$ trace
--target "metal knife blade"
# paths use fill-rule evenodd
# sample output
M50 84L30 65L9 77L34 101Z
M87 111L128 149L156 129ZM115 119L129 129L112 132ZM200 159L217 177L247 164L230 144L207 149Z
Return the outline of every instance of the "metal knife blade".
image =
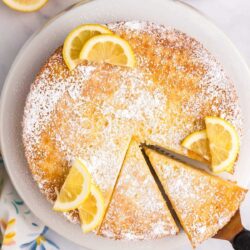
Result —
M142 146L153 150L159 153L169 157L175 160L177 160L181 162L189 165L196 168L206 170L204 171L208 171L209 167L209 165L203 162L201 162L197 160L192 159L184 155L179 154L175 152L160 146L156 145L146 144L142 144Z

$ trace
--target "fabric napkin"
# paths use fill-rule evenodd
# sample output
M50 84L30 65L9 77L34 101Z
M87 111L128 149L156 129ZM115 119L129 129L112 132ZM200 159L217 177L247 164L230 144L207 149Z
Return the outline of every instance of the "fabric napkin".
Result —
M0 249L5 250L16 250L20 249L27 250L53 250L62 249L59 242L61 239L53 232L45 226L33 215L29 209L18 195L15 190L11 183L9 178L4 168L4 164L1 158L0 161Z

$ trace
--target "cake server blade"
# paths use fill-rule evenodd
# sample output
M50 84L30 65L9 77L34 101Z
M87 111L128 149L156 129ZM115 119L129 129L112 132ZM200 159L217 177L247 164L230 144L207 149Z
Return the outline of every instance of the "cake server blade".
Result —
M209 169L209 165L203 162L201 162L197 160L192 159L184 155L179 154L173 151L167 149L163 147L156 145L147 144L143 144L142 146L156 151L159 153L169 157L175 160L177 160L181 162L189 165L196 168L201 169L202 169L209 172L208 169Z

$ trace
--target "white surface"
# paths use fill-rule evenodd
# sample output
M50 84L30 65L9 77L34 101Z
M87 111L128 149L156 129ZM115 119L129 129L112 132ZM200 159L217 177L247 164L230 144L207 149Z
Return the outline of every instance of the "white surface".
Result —
M36 28L41 26L49 16L53 16L55 12L76 1L56 1L54 0L39 13L29 14L16 13L0 5L0 56L1 60L0 65L0 82L2 83L10 65L19 49L27 38ZM220 0L189 0L188 3L199 5L200 10L201 9L209 15L215 18L216 22L228 34L243 53L250 63L250 50L248 46L250 39L250 35L248 31L250 22L250 18L247 14L250 10L250 5L247 0L236 1ZM220 241L214 240L210 240L202 245L199 249L209 249L212 247L215 249L231 249L230 244ZM249 212L250 204L250 198L249 195L247 200L244 204L243 209L247 215L247 209ZM243 219L245 226L250 227L250 216L245 216ZM69 247L69 243L65 243L65 249L78 249L75 247ZM182 248L188 250L189 246Z

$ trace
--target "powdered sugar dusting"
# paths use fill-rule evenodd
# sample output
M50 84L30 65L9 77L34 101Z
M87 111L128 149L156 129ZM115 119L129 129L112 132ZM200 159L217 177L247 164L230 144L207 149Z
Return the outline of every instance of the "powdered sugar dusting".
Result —
M146 142L160 145L182 153L186 153L180 145L183 138L195 130L204 128L204 116L213 115L224 117L234 124L239 132L241 128L241 121L237 95L233 84L226 76L221 66L214 58L201 44L184 34L172 28L145 22L132 21L109 24L110 29L128 41L134 50L136 58L136 65L134 69L104 64L95 64L84 62L71 72L67 68L63 61L61 49L58 49L41 70L33 84L26 102L23 124L23 138L26 154L32 173L40 188L50 200L55 200L57 189L59 191L74 157L80 157L84 159L94 180L103 192L107 204L126 151L131 135L136 135L140 142Z
M133 30L137 30L141 31L145 29L147 25L147 23L145 22L131 21L129 22L125 22L124 24L125 28L129 29L135 31Z
M95 68L92 66L79 66L77 70L79 73L77 78L70 76L64 79L64 75L60 76L54 75L53 68L49 67L45 68L39 76L39 79L37 79L31 89L31 91L27 99L27 105L24 112L24 118L23 126L24 136L25 140L29 140L29 146L31 147L39 142L40 132L46 127L50 120L57 103L62 98L66 91L68 91L71 97L75 100L81 93L81 85L77 85L73 84L77 80L81 84L86 80L87 80L91 73ZM60 55L56 54L50 59L52 62L58 60L62 60Z
M228 78L223 70L220 66L218 62L205 50L195 50L193 55L194 59L203 63L205 67L206 73L203 77L200 82L200 89L202 90L192 97L188 105L182 108L186 112L188 111L198 115L199 116L198 110L206 103L210 103L208 112L212 114L219 114L220 117L229 121L237 128L240 134L242 133L241 129L242 125L241 113L239 105L237 101L238 97L235 91L232 91L234 88L232 81Z

